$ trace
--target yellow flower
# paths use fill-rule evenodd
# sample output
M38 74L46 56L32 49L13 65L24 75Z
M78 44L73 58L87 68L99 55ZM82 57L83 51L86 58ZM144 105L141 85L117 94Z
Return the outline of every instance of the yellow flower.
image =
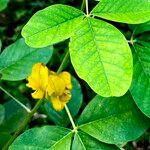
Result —
M64 108L65 104L71 99L71 90L72 86L71 81L71 75L67 72L63 72L59 74L56 73L48 70L48 69L44 64L38 63L33 66L31 74L27 79L29 83L26 85L36 91L33 94L32 92L32 97L36 99L46 98L50 100L55 110L60 111Z
M70 91L72 87L71 81L71 77L69 73L67 72L63 72L57 75L56 73L54 73L50 74L49 77L49 83L47 89L48 97L50 97L50 99L54 108L56 109L54 110L60 111L64 108L65 104L69 101L71 97L71 93Z
M27 79L29 83L27 84L26 85L36 91L33 94L32 92L32 97L35 99L41 99L45 97L45 92L47 87L48 79L48 72L49 72L47 67L43 64L42 63L38 63L36 64L32 67L32 71L30 76Z

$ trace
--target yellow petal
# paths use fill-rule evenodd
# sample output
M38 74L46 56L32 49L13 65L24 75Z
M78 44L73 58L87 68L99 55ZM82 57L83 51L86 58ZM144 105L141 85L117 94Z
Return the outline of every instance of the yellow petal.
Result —
M45 90L47 86L48 78L48 69L44 64L40 63L35 63L37 64L33 65L31 75L27 78L28 82L26 85L29 87L30 87L34 90L41 89Z
M48 79L49 71L47 67L43 64L42 63L39 74L40 78L39 78L40 80L40 84L43 90L46 90L48 83Z
M37 82L33 79L32 79L31 75L29 78L28 76L28 84L27 82L26 86L32 88L34 90L38 89L39 88L39 84L37 84Z
M65 71L61 73L60 72L59 77L63 79L65 83L65 87L68 89L71 89L72 88L71 77L70 73L69 73Z
M31 74L30 75L27 79L29 83L26 85L34 89L40 88L39 87L39 81L38 83L39 79L39 73L41 65L41 63L36 63L38 64L33 65Z
M59 96L63 94L65 89L65 84L63 80L57 75L49 75L49 78L47 90L49 96L51 96L54 92L55 95Z
M55 91L55 88L51 79L49 79L48 84L46 91L46 93L49 95L47 96L51 96ZM49 78L51 78L50 76Z
M59 96L51 96L51 101L53 106L56 111L60 111L64 108L65 104L66 103L61 102L59 98Z
M33 94L32 92L32 97L35 99L40 99L44 98L44 91L40 90L36 90Z

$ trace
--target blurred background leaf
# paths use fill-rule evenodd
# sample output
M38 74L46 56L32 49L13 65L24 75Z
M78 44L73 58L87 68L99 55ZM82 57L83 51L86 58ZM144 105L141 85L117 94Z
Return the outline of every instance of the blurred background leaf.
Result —
M30 74L32 67L32 65L38 62L47 63L51 57L53 52L53 47L51 46L44 48L37 49L33 48L30 47L25 44L24 39L20 39L13 44L4 49L0 56L0 67L1 79L7 80L11 80L13 81L25 79Z
M0 125L0 132L4 132L13 133L19 126L24 119L26 117L27 113L24 109L13 100L11 100L5 103L4 104L5 112L5 116L3 121Z
M6 8L9 1L10 0L0 0L0 11L4 10Z
M5 114L5 107L4 106L0 104L0 124L3 122Z

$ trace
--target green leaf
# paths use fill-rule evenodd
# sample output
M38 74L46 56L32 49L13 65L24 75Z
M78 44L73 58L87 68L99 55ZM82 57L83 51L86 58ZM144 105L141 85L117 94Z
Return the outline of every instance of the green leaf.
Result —
M3 122L5 114L5 110L4 106L0 104L0 124Z
M133 52L134 60L134 71L132 84L130 90L131 93L137 105L143 113L149 117L150 117L150 56L150 46L148 42L149 48L147 45L143 46L138 44L133 45L134 54ZM143 43L144 42L140 43L143 44Z
M24 39L21 39L9 46L1 53L0 58L0 74L2 74L2 78L0 79L6 80L10 80L14 81L17 80L21 80L25 78L30 74L32 67L32 65L38 62L40 62L47 63L52 55L53 49L52 47L41 48L39 49L32 48L26 45L24 41Z
M72 146L72 150L119 150L119 148L115 147L115 146L103 143L82 132L78 131L80 132L76 133L74 138Z
M133 35L135 36L142 33L150 31L150 21L148 21L148 22L136 25L129 25L129 26L133 31Z
M97 5L92 11L91 14L98 16L102 18L114 21L126 23L135 24L142 23L146 22L150 20L150 2L147 0L128 0L125 2L122 0L101 0Z
M1 51L2 43L0 39L0 53Z
M142 114L136 106L130 94L126 94L125 96L118 98L103 98L99 96L96 96L87 106L81 115L78 122L79 126L79 129L97 139L100 141L107 143L114 144L118 144L123 143L134 140L143 134L149 126L150 125L149 120L149 119Z
M11 137L11 135L9 133L5 132L0 132L0 138L1 136L0 141L0 149L2 149L2 148Z
M9 1L10 0L0 0L0 11L4 10L6 8Z
M67 105L69 109L72 116L73 117L77 114L82 104L83 98L83 97L80 84L79 83L73 76L72 79L72 83L73 87L71 91L72 97L68 104ZM67 126L70 122L70 121L67 114L65 109L64 109L60 112L55 111L50 102L51 101L45 101L44 106L44 107L49 118L56 124L62 126Z
M53 5L46 8L36 13L29 21L25 26L22 31L22 35L25 39L27 44L33 47L44 47L64 40L69 38L73 33L78 24L81 22L84 16L84 13L81 11L77 9L70 6L58 4L57 5Z
M28 149L33 150L70 150L72 134L71 130L65 128L53 126L46 126L39 128L35 128L28 130L24 133L18 137L17 138L12 144L9 148L9 150L24 150Z
M150 38L149 41L144 41L137 39L136 38L136 43L133 43L140 46L144 48L150 49Z
M132 56L131 51L126 40L122 34L113 26L103 21L92 18L85 18L82 24L78 28L73 37L71 37L70 48L70 54L72 63L78 75L87 82L92 89L97 93L105 97L114 96L120 96L124 94L128 89L131 83L132 73Z
M3 120L2 124L0 124L0 132L6 132L11 133L15 131L20 125L24 119L26 117L27 113L24 109L13 100L9 101L4 104L5 110L5 116Z

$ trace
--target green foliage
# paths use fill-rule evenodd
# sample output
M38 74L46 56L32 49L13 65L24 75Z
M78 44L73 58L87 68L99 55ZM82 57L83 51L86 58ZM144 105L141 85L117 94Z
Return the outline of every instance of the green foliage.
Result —
M24 39L21 39L19 40L13 44L4 49L0 56L0 74L2 75L1 79L8 80L12 80L12 81L25 79L29 74L31 71L32 65L38 62L40 62L47 63L52 55L53 49L52 47L41 48L39 49L32 48L26 45L24 41Z
M3 122L5 114L5 109L3 105L0 105L0 124Z
M150 40L149 42L145 40L145 41L138 39L141 37L135 37L133 44L133 49L134 67L134 72L132 85L130 89L132 95L136 103L143 113L149 117L150 117L150 101L149 103L150 95L150 56L149 58L150 52ZM137 26L137 28L135 28L133 32L135 33L134 36L135 36L142 33L146 31L150 31L149 21L148 23L142 24Z
M7 102L4 105L5 113L3 121L0 125L0 133L3 132L9 133L13 133L20 125L24 119L26 117L27 113L24 109L21 109L23 108L14 101L12 100Z
M22 149L23 150L27 149L34 150L60 150L70 150L71 140L72 134L71 130L65 128L52 126L45 126L41 128L35 128L27 131L19 137L16 140L10 147L9 150L18 150Z
M130 25L131 29L135 31L132 32L134 32L134 36L135 36L142 33L150 31L150 21L148 21L148 22L136 25Z
M4 10L6 8L9 1L10 0L0 0L0 11Z
M1 51L2 43L0 39L0 53Z
M114 21L126 23L132 24L136 24L145 22L150 20L150 2L147 0L129 0L125 2L122 0L101 0L96 7L92 10L91 14L97 16L98 16L102 18Z
M71 94L72 96L68 104L67 105L69 109L72 116L73 117L75 117L77 114L82 104L83 98L83 97L80 85L77 80L73 77L72 78L72 83L73 89L72 87ZM57 111L53 109L52 105L49 101L45 101L44 103L44 107L48 116L49 119L53 121L56 125L62 126L66 126L68 125L70 121L67 114L65 110L60 111L62 112L57 112Z
M98 141L94 138L93 138L90 136L84 133L79 131L79 132L75 134L72 146L72 150L76 150L78 147L78 150L118 150L120 149L115 146L103 143Z
M86 18L78 28L73 37L71 37L70 48L70 54L72 63L76 71L81 78L85 80L94 91L100 95L107 97L112 96L120 96L126 93L131 83L132 73L132 55L129 47L124 37L116 28L109 24L105 22L96 19L90 18ZM117 71L117 76L116 74Z
M144 133L149 126L150 124L148 121L147 123L147 118L140 112L139 111L129 94L126 94L125 96L118 98L105 98L98 96L95 97L87 106L81 115L78 122L79 129L80 129L95 138L103 142L113 144L118 144L127 142L133 140L137 138Z
M3 33L10 33L5 37L0 37L0 46L5 48L0 55L0 88L3 92L0 91L1 96L0 113L0 149L19 150L29 149L35 150L118 150L127 144L126 150L132 147L128 142L136 140L137 141L144 139L148 140L150 123L150 39L150 2L147 0L129 0L125 2L121 0L100 0L96 6L91 0L88 7L88 0L82 2L82 10L79 10L79 2L75 2L77 7L73 7L73 3L68 0L60 0L60 3L69 4L72 6L57 4L53 1L36 0L30 2L26 5L25 0L15 0L10 2L10 7L16 1L19 7L23 4L21 8L14 12L15 15L7 18L9 8L0 13L1 18L0 23L7 25L7 28L0 25L0 36ZM65 100L65 96L72 96L70 100L62 111L58 112L54 110L50 100L32 100L28 89L26 86L26 79L30 74L33 64L40 62L46 64L50 71L59 73L63 70L67 70L71 74L73 87L70 94L70 88L65 86L63 95L56 94L55 86L51 96L59 100ZM36 85L35 89L44 90L47 86L52 87L48 82L44 86L40 83ZM33 15L30 20L27 18L39 9L43 9ZM90 13L87 8L94 6ZM21 106L22 98L26 101ZM11 18L13 18L13 24L10 24ZM23 38L16 41L20 37L22 33ZM69 79L66 76L66 86ZM135 24L134 25L122 24L123 23ZM59 93L61 88L57 87ZM15 26L12 32L12 25ZM0 1L0 11L2 6ZM46 92L43 97L47 97ZM14 97L19 97L18 101ZM10 100L9 96L15 100ZM40 81L40 72L38 78ZM85 7L86 13L83 12ZM23 24L28 20L26 25ZM7 3L5 0L5 8Z
M2 137L1 140L0 145L0 149L2 149L3 145L7 143L6 142L11 138L11 135L9 133L5 132L0 132L0 137Z
M16 139L14 143L10 146L9 150L18 150L22 149L23 150L27 149L40 150L44 149L47 150L60 150L58 149L65 150L70 150L70 149L74 150L78 148L80 150L86 150L84 149L91 150L94 148L94 149L105 150L118 150L118 148L114 146L110 145L100 142L86 134L82 132L76 133L73 141L72 148L71 147L71 139L73 135L71 130L64 128L60 127L48 126L43 126L45 127L31 129L27 131Z
M150 49L148 47L144 47L137 44L135 44L134 47L134 52L135 50L134 57L134 71L133 82L131 87L130 90L134 99L138 106L146 115L150 117L150 104L149 100L150 96L150 59L149 55L150 53Z
M69 6L58 4L59 5L54 5L46 8L36 13L29 21L23 29L22 32L22 34L25 39L27 44L33 47L44 47L64 40L69 38L73 33L76 27L80 22L83 18L83 12L79 10Z

